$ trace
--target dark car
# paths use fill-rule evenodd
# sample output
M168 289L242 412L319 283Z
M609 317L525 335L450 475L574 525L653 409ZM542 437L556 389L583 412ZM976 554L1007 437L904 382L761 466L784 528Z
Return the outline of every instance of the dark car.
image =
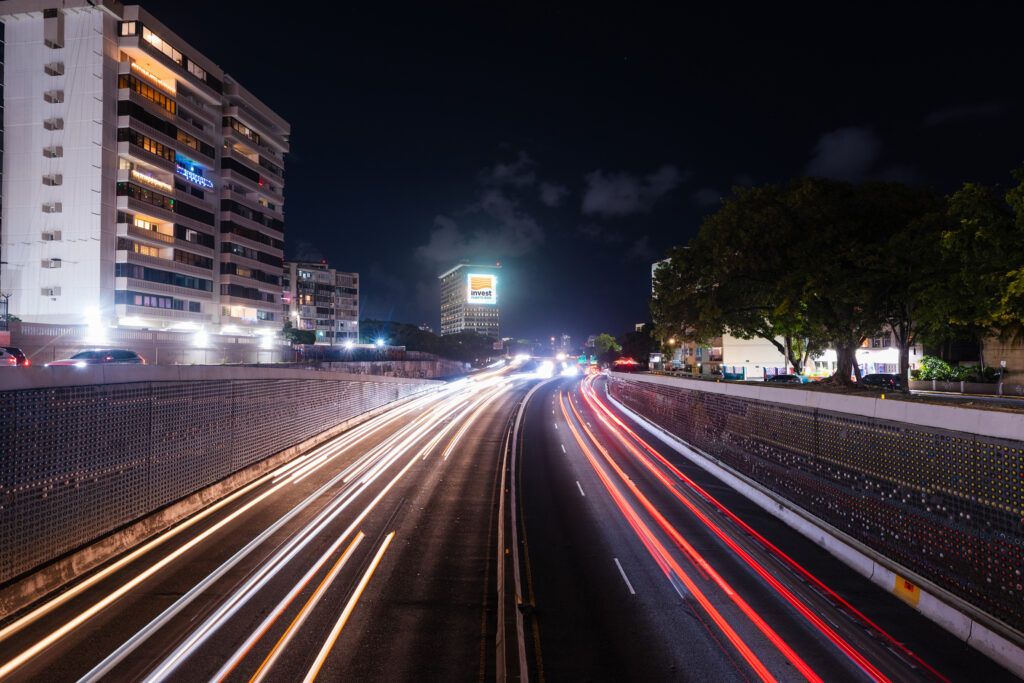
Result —
M810 382L809 378L800 375L790 374L777 374L766 379L767 382L778 383L788 383L801 384Z
M120 349L98 349L79 352L69 358L46 363L46 367L57 366L72 366L83 367L88 365L105 364L145 364L146 360L135 351Z
M0 366L16 367L17 366L30 366L31 362L20 348L11 346L2 346L0 349Z
M861 383L867 386L898 390L902 389L902 379L899 374L883 373L875 373L861 376Z

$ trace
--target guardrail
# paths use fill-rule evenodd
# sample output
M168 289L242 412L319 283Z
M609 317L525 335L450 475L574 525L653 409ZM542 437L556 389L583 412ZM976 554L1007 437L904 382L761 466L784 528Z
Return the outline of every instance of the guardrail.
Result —
M891 561L951 594L1021 642L1024 624L1024 500L1024 420L1017 414L797 390L783 391L766 386L700 382L649 376L615 374L609 378L609 392L620 402L690 444Z
M0 583L6 582L90 541L362 413L440 384L431 381L296 370L208 367L98 366L85 368L65 367L9 372L0 391L0 559Z

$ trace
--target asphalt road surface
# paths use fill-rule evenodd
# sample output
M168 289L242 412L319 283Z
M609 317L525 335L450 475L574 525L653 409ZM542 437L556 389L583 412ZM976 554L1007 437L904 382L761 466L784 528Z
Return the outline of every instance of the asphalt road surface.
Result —
M591 681L916 680L993 681L1016 680L1005 670L916 613L912 608L859 576L811 542L760 510L620 413L606 398L602 379L555 379L541 386L526 408L517 465L525 587L527 656L537 677L552 681Z
M0 625L0 678L12 680L268 680L493 680L495 676L495 576L499 486L509 417L534 379L502 371L487 373L406 402L292 461L160 536L120 562L82 578L62 595Z
M492 681L502 672L534 681L949 680L1000 681L1010 675L691 464L609 405L599 380L555 377L545 382L518 369L499 369L407 401L278 468L0 625L0 680L233 681Z

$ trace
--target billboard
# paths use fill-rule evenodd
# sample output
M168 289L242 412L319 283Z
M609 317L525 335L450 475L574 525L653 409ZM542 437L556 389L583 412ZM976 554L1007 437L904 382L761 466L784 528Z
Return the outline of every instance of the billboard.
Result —
M472 304L497 304L496 282L497 278L492 274L477 274L471 273L467 275L467 303Z

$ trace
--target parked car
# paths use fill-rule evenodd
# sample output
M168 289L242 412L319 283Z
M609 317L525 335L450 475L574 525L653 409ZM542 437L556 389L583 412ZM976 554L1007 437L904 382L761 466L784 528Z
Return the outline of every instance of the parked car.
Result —
M889 389L898 390L902 390L902 380L901 375L888 373L875 373L861 376L861 383L867 386L878 387Z
M30 366L31 362L20 348L11 346L0 347L0 366L14 367L19 366Z
M778 383L790 383L797 384L808 383L812 381L810 378L800 375L792 374L777 374L766 379L767 382Z
M98 349L79 352L68 358L47 363L45 367L60 366L74 366L81 367L98 364L145 364L146 360L133 350L115 349Z

